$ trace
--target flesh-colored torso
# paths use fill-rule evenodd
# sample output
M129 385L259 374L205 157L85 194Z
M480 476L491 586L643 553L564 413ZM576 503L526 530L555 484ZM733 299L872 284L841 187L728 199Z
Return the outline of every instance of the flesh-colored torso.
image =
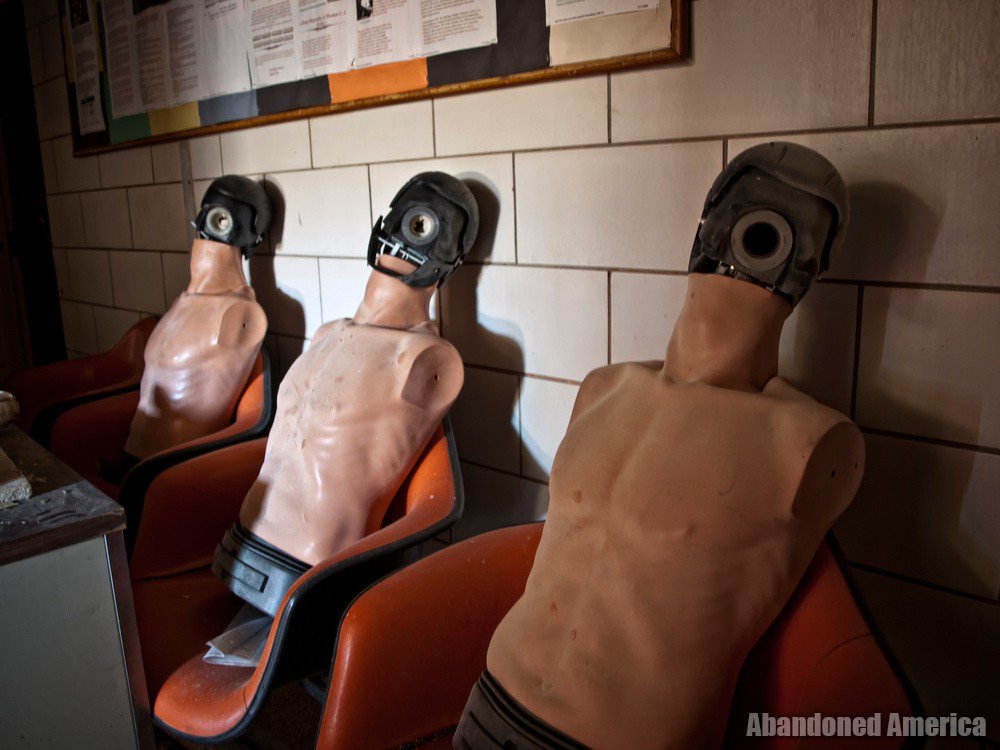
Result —
M535 715L584 744L597 748L709 748L719 746L739 665L792 592L829 525L853 497L863 469L863 449L858 431L841 415L822 406L775 377L759 392L670 381L656 365L632 363L595 370L585 381L551 473L549 514L525 593L497 629L489 649L487 667L511 695Z
M462 361L454 347L438 335L436 325L428 321L406 330L339 320L321 327L307 350L293 364L283 382L278 395L278 415L268 441L264 464L241 509L240 524L261 538L303 562L315 564L375 529L388 505L461 388L464 377Z
M182 293L154 329L145 349L145 368L140 389L140 401L125 447L127 453L142 458L222 429L231 422L237 401L260 349L267 326L266 316L249 286L237 291L221 294Z

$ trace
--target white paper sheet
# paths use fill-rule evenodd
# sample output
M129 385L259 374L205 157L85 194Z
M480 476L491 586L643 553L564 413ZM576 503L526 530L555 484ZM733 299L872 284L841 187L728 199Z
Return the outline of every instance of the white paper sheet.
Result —
M272 617L258 610L249 604L245 604L224 632L206 643L209 648L202 660L211 664L242 667L256 667L261 657L272 622Z
M422 35L420 56L424 56L494 44L497 40L496 0L421 0L419 21Z
M195 101L206 96L206 88L203 82L202 44L201 33L203 0L171 0L165 7L171 92L170 102L174 105Z
M203 70L203 83L206 96L210 97L243 92L250 90L251 82L248 58L248 42L246 20L243 0L204 0L202 12L201 38Z
M371 11L365 7L366 0L357 0L357 53L353 66L359 68L492 44L497 41L496 20L496 0L371 0Z
M414 38L414 0L371 0L371 8L367 7L365 0L356 0L356 40L357 50L352 66L358 68L410 59L416 56L419 40Z
M546 0L546 25L551 25L641 10L650 10L658 8L660 0Z
M298 14L296 27L303 78L310 78L348 70L355 54L355 0L298 0Z
M70 22L71 46L75 77L76 104L80 131L81 135L104 131L106 127L102 110L100 86L98 48L94 10L91 0L73 2L67 0L67 16Z
M250 38L251 78L255 89L299 79L303 73L296 31L297 9L295 0L249 0L248 21Z
M165 9L163 5L144 9L134 17L135 35L138 63L138 78L143 111L147 111L170 106L172 93L170 81L169 55Z
M103 14L105 30L106 56L106 63L108 71L112 116L116 118L136 114L143 111L139 87L137 56L135 41L133 9L131 0L103 0Z

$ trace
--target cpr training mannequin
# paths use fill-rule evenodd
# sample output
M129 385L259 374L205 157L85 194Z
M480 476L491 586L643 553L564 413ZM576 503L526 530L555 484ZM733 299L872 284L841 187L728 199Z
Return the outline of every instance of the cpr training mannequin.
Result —
M135 462L158 452L217 431L229 424L267 330L267 319L245 277L241 260L251 255L271 222L271 203L262 186L246 177L229 175L214 180L206 192L194 224L199 235L192 244L190 265L191 281L157 325L147 342L139 405L133 419L120 464L103 467L102 474L109 479L119 479Z
M438 171L416 175L395 196L388 216L375 222L367 256L372 270L363 299L353 319L338 320L320 327L307 350L292 365L279 390L276 420L269 437L263 465L242 506L238 521L217 550L213 569L235 593L261 611L273 615L287 589L304 571L378 528L388 506L461 389L465 374L459 353L439 333L428 312L433 293L462 262L476 237L479 211L470 190L456 178ZM267 580L260 588L248 586L244 580Z
M773 143L750 149L733 160L711 187L692 252L685 302L661 362L617 364L591 372L582 385L551 472L549 512L525 592L496 630L487 653L487 669L472 693L455 737L455 748L546 748L555 747L708 749L720 747L736 680L744 658L785 604L835 518L854 497L863 471L863 439L846 417L811 400L776 374L781 326L837 248L847 219L848 203L844 182L829 161L800 145Z

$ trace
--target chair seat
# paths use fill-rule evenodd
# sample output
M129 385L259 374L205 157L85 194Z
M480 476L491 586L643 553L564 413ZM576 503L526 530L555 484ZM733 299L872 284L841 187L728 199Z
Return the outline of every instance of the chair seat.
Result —
M486 665L486 652L495 628L524 591L543 524L532 524L487 532L444 549L380 581L357 598L343 618L317 747L328 750L362 750L375 747L447 747L473 685ZM811 748L804 738L746 738L748 711L784 715L870 715L877 712L920 713L919 703L852 588L850 572L842 563L831 538L819 551L788 604L744 662L729 715L719 719L729 723L724 748ZM835 747L900 747L901 737L838 739ZM823 748L832 746L827 738L819 738Z
M177 737L199 742L220 742L239 735L258 713L271 686L328 669L342 615L357 594L385 575L414 557L419 544L447 529L460 516L463 504L462 484L453 436L446 420L434 435L389 508L384 526L310 569L287 592L272 623L260 663L255 669L236 668L205 663L203 646L189 651L187 659L165 680L155 699L154 721ZM144 639L144 649L153 648L151 638L140 626L140 639ZM242 602L230 593L230 600L238 607Z

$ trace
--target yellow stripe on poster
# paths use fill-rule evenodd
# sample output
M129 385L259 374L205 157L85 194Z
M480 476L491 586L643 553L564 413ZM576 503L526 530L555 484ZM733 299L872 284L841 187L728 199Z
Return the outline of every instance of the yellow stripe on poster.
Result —
M170 108L153 110L148 113L151 135L157 135L201 127L198 105L197 101Z

